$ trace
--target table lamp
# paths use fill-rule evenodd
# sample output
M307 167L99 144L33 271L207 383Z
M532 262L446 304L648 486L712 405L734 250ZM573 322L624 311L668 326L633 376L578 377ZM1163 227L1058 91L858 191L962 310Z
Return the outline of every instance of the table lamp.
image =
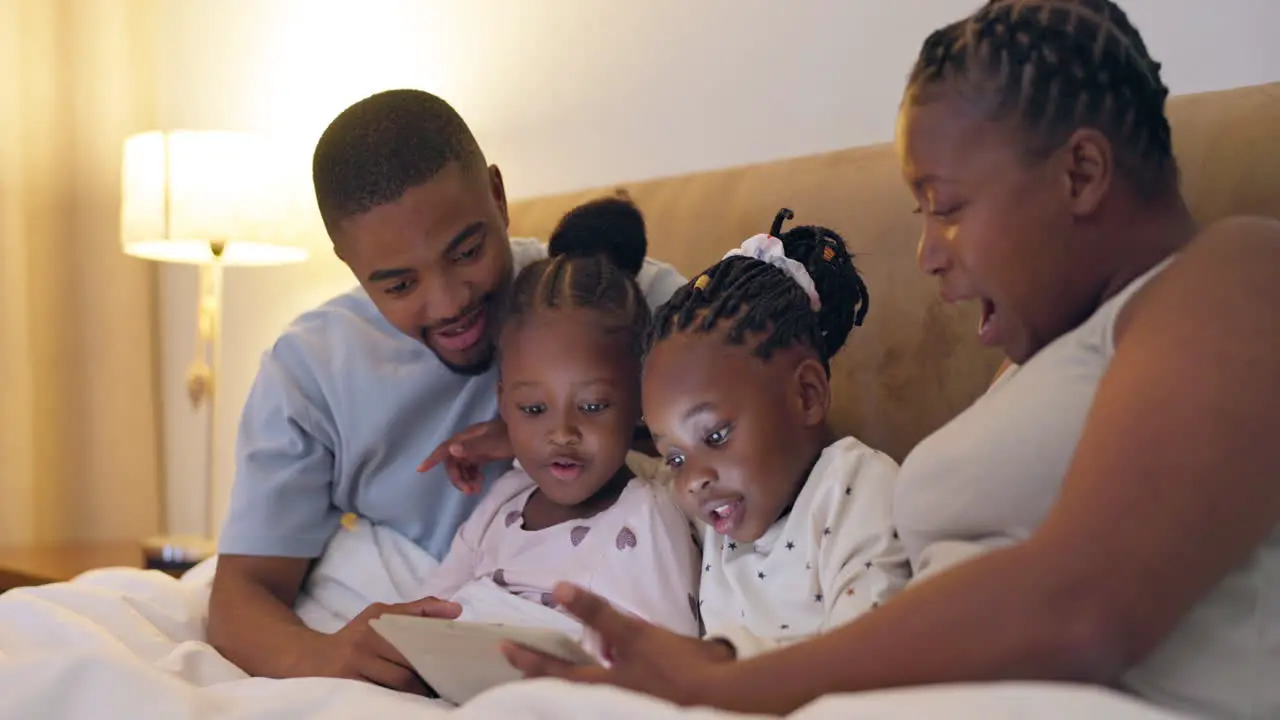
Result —
M124 143L122 185L121 242L124 253L153 261L192 264L199 267L198 326L195 356L187 375L186 391L194 408L208 405L207 455L203 480L204 526L201 535L163 535L145 540L143 549L148 568L182 570L212 555L216 549L214 511L217 405L215 389L220 353L220 316L224 267L277 265L305 261L309 255L306 217L299 217L299 189L286 179L296 177L284 168L286 161L264 137L234 131L149 131L129 137Z

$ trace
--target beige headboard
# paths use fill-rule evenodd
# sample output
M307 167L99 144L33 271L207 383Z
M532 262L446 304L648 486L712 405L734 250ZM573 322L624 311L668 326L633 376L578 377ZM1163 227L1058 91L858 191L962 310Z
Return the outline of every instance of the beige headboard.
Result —
M753 233L766 232L779 207L794 209L797 223L830 226L845 237L867 282L872 300L865 325L855 331L833 367L836 429L856 436L901 460L914 444L959 412L986 388L1001 358L975 344L975 311L944 306L937 300L935 282L918 273L914 260L920 221L909 212L915 207L903 184L891 145L877 145L784 161L624 185L646 216L651 256L673 263L690 278ZM1268 85L1178 97L1169 101L1176 153L1182 169L1184 187L1194 212L1202 222L1232 214L1250 213L1280 216L1280 82ZM614 191L613 187L513 203L511 234L546 238L563 212L580 202Z

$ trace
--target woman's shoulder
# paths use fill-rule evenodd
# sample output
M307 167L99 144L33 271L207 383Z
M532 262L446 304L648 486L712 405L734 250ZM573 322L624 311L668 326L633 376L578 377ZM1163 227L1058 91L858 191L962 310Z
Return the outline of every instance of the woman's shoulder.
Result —
M1192 246L1207 241L1219 241L1231 238L1246 240L1250 238L1257 240L1268 240L1273 243L1280 242L1280 218L1262 215L1236 215L1220 219L1203 227L1193 240Z
M1166 275L1177 280L1179 275L1219 272L1274 258L1280 251L1280 219L1263 216L1241 216L1224 218L1202 227L1169 263L1169 270L1179 269Z
M1280 220L1262 216L1234 216L1217 221L1204 227L1170 261L1165 269L1138 294L1125 310L1116 329L1117 345L1135 324L1157 332L1177 330L1186 320L1186 311L1197 305L1211 306L1226 302L1220 309L1232 308L1250 315L1250 311L1270 313L1280 293Z
M1242 268L1256 263L1275 259L1280 252L1280 219L1263 216L1246 216L1242 215L1221 219L1202 228L1170 264L1170 270L1181 268L1183 273L1219 272Z

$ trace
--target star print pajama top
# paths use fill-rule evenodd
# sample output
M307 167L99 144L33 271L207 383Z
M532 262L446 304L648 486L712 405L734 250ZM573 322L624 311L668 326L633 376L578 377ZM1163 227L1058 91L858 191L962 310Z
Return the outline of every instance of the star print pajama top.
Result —
M897 465L891 458L848 436L825 448L790 511L754 543L739 543L706 528L703 541L704 552L700 589L701 614L707 636L725 639L734 646L740 659L829 631L880 605L902 589L910 578L909 560L894 527L892 511Z
M572 582L607 599L616 608L683 635L698 636L699 628L695 595L701 556L690 524L663 487L644 479L633 479L610 508L594 516L534 531L523 528L522 511L537 485L518 467L499 478L459 530L443 563L428 575L422 595L462 601L467 620L467 597L475 597L495 585L520 598L548 607L556 607L550 592L559 581ZM565 629L564 621L569 619L590 651L596 643L595 637L581 637L581 626L566 613L558 614L553 629ZM545 617L545 613L530 612L527 617Z

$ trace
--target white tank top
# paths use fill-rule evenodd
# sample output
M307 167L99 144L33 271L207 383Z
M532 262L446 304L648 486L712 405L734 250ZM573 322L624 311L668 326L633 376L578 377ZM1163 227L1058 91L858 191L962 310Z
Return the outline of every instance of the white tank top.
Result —
M1105 303L1084 323L1044 348L1025 364L1008 369L976 403L921 443L905 458L899 477L894 516L918 577L924 577L988 550L1027 539L1042 522L1055 501L1077 445L1098 384L1114 355L1115 318L1135 292L1171 262L1170 258L1138 278ZM1203 717L1280 718L1280 526L1243 564L1226 577L1189 612L1155 651L1125 675L1124 684L1132 692L1157 704Z

